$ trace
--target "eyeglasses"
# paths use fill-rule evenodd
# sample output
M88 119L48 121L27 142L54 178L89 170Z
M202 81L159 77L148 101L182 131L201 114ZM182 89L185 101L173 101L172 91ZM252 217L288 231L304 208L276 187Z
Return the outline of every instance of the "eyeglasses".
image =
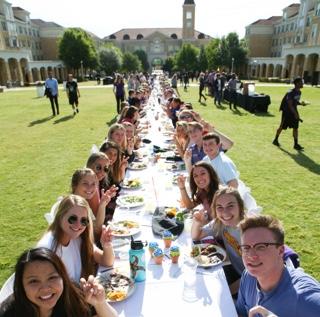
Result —
M73 224L77 223L77 222L79 218L75 215L71 215L67 220L69 224ZM84 227L88 226L89 224L89 219L87 217L84 217L80 218L80 224Z
M245 255L249 254L250 250L253 248L256 254L261 254L265 252L269 246L278 246L282 245L280 243L270 242L260 242L262 243L257 243L251 246L249 245L240 245L239 248L240 252L244 255Z
M103 170L106 174L108 171L108 166L104 166L103 168L100 164L98 164L95 166L95 170L98 172L101 172Z

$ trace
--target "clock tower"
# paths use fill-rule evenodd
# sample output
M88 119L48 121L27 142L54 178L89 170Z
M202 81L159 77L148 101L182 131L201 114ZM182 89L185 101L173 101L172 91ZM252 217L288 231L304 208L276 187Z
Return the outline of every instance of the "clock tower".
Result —
M183 31L182 35L183 39L190 39L194 38L195 20L195 5L194 0L185 0L183 6Z

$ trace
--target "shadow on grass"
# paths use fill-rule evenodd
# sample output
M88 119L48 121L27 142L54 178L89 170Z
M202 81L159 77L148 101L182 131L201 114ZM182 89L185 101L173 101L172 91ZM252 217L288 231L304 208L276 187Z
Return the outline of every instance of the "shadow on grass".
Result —
M106 122L107 125L110 126L115 123L117 122L117 114L115 117L110 120L111 121Z
M243 116L247 116L249 114L245 112L241 112L238 108L236 109L231 109L233 115Z
M207 105L206 101L204 102L202 101L198 103L202 104L201 105L206 107Z
M320 164L317 163L306 155L301 151L300 151L296 153L291 153L284 149L280 147L279 148L279 149L290 157L298 164L303 167L307 169L311 172L315 174L320 175Z
M41 119L35 120L29 123L28 127L33 127L35 125L44 123L54 118L54 116L52 115Z
M73 113L72 115L70 115L62 117L61 118L54 121L53 124L56 124L67 121L74 118L74 117Z
M268 112L255 112L254 115L260 117L275 117L275 115Z

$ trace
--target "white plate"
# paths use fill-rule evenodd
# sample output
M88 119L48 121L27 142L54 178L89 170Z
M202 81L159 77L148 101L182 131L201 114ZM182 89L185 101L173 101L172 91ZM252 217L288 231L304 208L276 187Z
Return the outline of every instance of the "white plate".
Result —
M138 223L135 221L128 220L128 222L132 222L135 226L136 227L128 228L124 223L125 221L112 222L112 227L115 227L120 230L124 231L123 233L117 232L119 233L112 231L112 235L115 237L128 237L136 234L140 232L140 228L139 223Z
M133 178L135 179L125 179L120 185L122 188L132 190L140 189L142 187L141 180L137 178ZM137 186L133 186L129 185L128 184L133 181L135 181L139 184Z
M101 284L105 289L106 295L106 300L109 302L118 302L122 301L126 299L132 295L135 289L135 285L133 279L122 274L116 273L105 272L98 275L97 278ZM119 300L108 298L107 295L109 291L120 291L125 292L125 297L118 299Z
M147 168L147 164L145 163L135 162L133 162L128 165L128 169L133 170L142 170Z
M142 196L132 195L122 195L124 196L120 196L117 200L117 204L121 207L133 208L141 206L145 205L144 204L144 200ZM127 201L134 198L139 198L142 200L140 201L131 201L133 202Z
M216 252L220 254L223 258L223 259L217 262L204 263L200 260L199 256L195 257L193 257L197 260L199 268L200 267L211 267L216 266L221 264L225 261L226 257L226 253L224 249L216 245L212 245L216 250ZM198 244L193 246L194 247L199 247L202 249L209 246L211 244ZM211 256L210 258L212 258Z

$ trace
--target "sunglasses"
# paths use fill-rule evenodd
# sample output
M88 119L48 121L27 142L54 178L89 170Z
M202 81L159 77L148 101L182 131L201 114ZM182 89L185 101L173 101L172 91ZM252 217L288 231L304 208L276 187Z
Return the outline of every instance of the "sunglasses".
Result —
M98 164L95 166L95 170L98 172L101 172L103 170L106 174L108 171L108 166L104 166L103 168L100 164Z
M181 118L179 119L183 120L192 118L192 116L190 115L184 115L179 117Z
M69 224L73 224L77 223L77 222L79 218L75 215L71 215L67 220ZM87 217L84 217L80 218L80 224L84 227L88 226L89 224L89 219Z

